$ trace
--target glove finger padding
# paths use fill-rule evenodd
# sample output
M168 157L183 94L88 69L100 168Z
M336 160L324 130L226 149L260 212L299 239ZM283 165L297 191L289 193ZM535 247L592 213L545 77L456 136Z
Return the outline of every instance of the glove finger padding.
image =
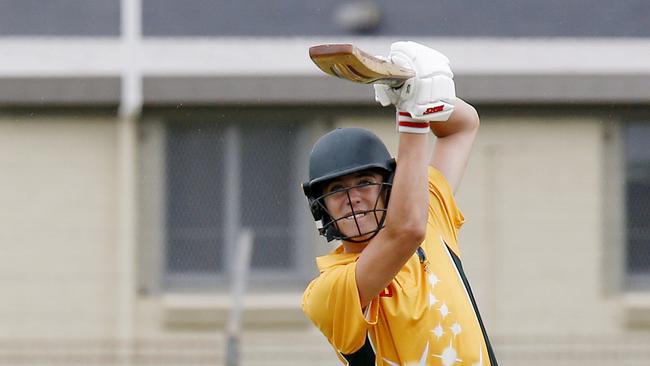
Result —
M449 65L449 59L440 52L415 42L396 42L391 45L390 60L396 64L414 70L417 75L410 79L400 88L395 90L398 97L397 101L388 97L379 100L378 94L375 86L376 98L383 105L389 99L400 110L408 112L415 120L432 121L446 121L453 111L455 98L455 85L453 79L453 74Z
M386 85L382 84L374 84L375 100L385 107L386 106L397 103L399 99L399 96L396 90Z

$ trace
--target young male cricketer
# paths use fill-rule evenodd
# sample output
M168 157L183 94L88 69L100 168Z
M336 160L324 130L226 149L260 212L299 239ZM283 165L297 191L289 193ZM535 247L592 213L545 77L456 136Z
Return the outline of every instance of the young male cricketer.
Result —
M314 218L322 224L318 231L329 240L339 239L343 244L329 254L316 259L321 274L310 283L303 296L303 310L329 341L344 364L355 366L376 365L439 365L498 366L460 260L458 232L465 219L454 201L454 191L460 183L479 125L478 115L472 106L455 96L453 77L447 57L435 50L414 42L397 42L391 45L390 61L415 70L416 75L398 89L375 84L376 99L384 106L394 104L397 108L397 128L399 132L398 162L392 159L384 144L369 131L355 128L337 129L319 138L310 155L309 181L302 184ZM431 130L437 138L432 155L428 155L429 134Z

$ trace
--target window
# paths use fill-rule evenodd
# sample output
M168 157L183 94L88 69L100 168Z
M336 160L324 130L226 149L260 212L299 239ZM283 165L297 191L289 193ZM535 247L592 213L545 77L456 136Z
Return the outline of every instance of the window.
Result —
M627 255L627 272L631 287L637 287L650 288L650 124L633 123L626 126L625 137L626 185L626 199L625 203L626 211Z
M313 228L308 219L307 206L299 188L300 179L305 175L307 150L304 125L285 123L194 123L168 122L166 126L166 214L165 218L166 242L164 278L166 288L212 288L226 284L240 228L249 227L254 231L253 253L251 260L251 282L264 285L303 283L312 263L309 243L305 243L305 231Z
M75 37L104 36L112 36L116 37L120 35L120 1L116 0L4 0L0 2L0 36L29 36L48 37L71 36Z

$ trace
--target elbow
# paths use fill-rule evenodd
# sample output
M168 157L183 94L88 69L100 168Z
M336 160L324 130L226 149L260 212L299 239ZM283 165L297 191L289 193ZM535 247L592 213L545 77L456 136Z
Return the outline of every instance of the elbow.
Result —
M457 99L455 106L456 110L453 112L457 114L455 119L458 123L458 131L475 131L479 129L480 123L480 118L476 108L472 105L461 99Z
M480 117L477 111L473 106L468 104L468 108L466 120L467 121L468 129L475 131L480 127Z
M395 238L396 241L406 246L416 248L424 241L426 234L426 220L417 220L419 221L406 222L402 222L397 225L389 226L387 224L386 229L389 235Z
M422 224L413 225L407 229L409 240L409 242L411 242L418 246L425 240L426 232L426 221Z

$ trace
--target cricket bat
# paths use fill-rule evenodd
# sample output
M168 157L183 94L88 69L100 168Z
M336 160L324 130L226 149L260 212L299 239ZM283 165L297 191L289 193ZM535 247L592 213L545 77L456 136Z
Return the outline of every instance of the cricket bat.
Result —
M415 75L413 71L375 57L364 52L355 46L350 44L323 44L310 47L309 52L310 57L315 64L324 72L330 75L349 80L354 82L367 84L378 83L389 85L390 87L397 88L404 84L405 81Z

